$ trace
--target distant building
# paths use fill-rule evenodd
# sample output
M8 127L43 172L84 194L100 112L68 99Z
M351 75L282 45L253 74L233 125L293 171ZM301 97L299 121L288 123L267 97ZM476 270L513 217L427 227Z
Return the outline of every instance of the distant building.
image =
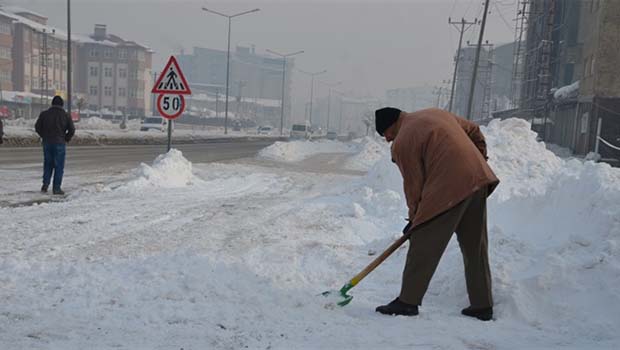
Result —
M492 46L484 46L481 48L476 81L475 90L470 119L475 121L489 118L492 109L491 100L491 94L493 90L493 82L492 78L493 70L493 50ZM452 112L463 117L467 117L470 92L476 53L476 47L471 46L462 48L457 69L455 91L453 101L453 107Z
M52 96L56 94L65 95L67 87L67 53L66 46L67 34L63 31L47 25L47 17L18 7L1 7L0 16L11 21L12 39L12 69L11 86L12 90L33 93L44 96ZM9 29L7 21L3 21L4 25L0 25L0 31L6 33ZM10 44L6 41L1 44ZM0 56L4 55L0 51ZM3 83L3 87L8 84Z
M259 124L279 125L280 116L278 110L274 111L271 107L273 100L281 101L282 92L282 75L283 59L257 54L254 47L247 47L237 46L235 50L231 51L230 62L229 93L229 114L238 118L250 118L254 115L260 116ZM213 97L217 94L223 101L225 97L227 54L225 50L195 47L192 54L181 54L176 57L193 91L206 93ZM294 64L294 58L288 58L286 62L285 101L285 120L289 121L290 107L290 89ZM264 110L259 105L262 100L270 101ZM255 101L259 106L254 107L242 101ZM256 108L260 108L262 110L256 113Z
M429 85L422 85L424 86L391 89L387 90L385 96L387 105L393 107L398 108L404 111L411 112L418 110L435 106L435 98L433 94L433 87Z
M116 115L143 116L150 114L151 106L152 68L152 55L153 51L146 46L135 42L125 40L115 35L108 34L106 25L96 24L92 35L77 35L76 39L79 43L77 50L77 64L74 71L77 77L76 82L76 90L84 93L87 109L96 113Z

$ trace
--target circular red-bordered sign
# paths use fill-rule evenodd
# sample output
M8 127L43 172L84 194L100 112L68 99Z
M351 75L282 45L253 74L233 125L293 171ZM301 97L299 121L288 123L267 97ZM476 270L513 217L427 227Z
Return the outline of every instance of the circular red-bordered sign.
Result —
M183 95L173 94L160 94L157 99L157 107L159 112L164 118L169 119L175 119L181 115L185 108L185 101Z

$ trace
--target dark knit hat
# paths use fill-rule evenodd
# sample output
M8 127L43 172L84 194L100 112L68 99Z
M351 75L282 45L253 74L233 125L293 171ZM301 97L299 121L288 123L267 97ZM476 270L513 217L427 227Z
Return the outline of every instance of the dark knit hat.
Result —
M375 113L376 131L382 136L384 136L384 132L393 124L398 120L401 110L391 107L387 107L376 110Z
M64 104L64 102L61 96L54 96L52 100L52 106L58 106L62 107Z

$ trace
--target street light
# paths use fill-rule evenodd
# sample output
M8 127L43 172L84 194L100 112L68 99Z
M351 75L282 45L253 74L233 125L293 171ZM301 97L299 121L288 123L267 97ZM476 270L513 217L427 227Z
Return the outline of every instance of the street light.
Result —
M284 109L285 80L286 64L286 58L295 55L300 54L305 52L302 50L292 53L286 54L282 54L272 50L267 49L266 51L278 56L282 57L283 61L283 67L282 84L281 107L280 135L282 136L283 134L283 129Z
M330 120L330 114L331 98L332 88L336 86L342 85L342 81L341 81L334 83L327 83L323 81L318 81L321 83L329 87L328 101L327 108L327 120L326 131L329 132Z
M227 134L228 109L229 93L229 84L230 62L230 48L231 26L231 19L242 15L252 13L261 10L257 8L252 10L242 12L232 15L228 15L202 7L202 10L211 13L222 16L228 18L228 39L227 60L226 83L226 88L225 111L225 134Z
M311 73L313 72L307 72L302 70L298 70L303 73L311 76L311 85L310 100L309 115L309 119L310 127L312 127L312 114L313 94L314 78L317 74L318 75L328 72L325 70L317 72Z

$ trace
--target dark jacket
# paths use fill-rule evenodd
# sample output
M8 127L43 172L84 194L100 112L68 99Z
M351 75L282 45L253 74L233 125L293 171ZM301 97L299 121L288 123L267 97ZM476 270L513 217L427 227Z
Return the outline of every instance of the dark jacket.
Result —
M0 120L0 144L4 143L3 142L3 134L4 136L3 129L3 123L1 117Z
M36 122L35 127L36 133L42 138L44 143L53 144L63 144L70 141L75 132L75 128L73 122L63 108L58 106L53 106L47 110L42 112Z

